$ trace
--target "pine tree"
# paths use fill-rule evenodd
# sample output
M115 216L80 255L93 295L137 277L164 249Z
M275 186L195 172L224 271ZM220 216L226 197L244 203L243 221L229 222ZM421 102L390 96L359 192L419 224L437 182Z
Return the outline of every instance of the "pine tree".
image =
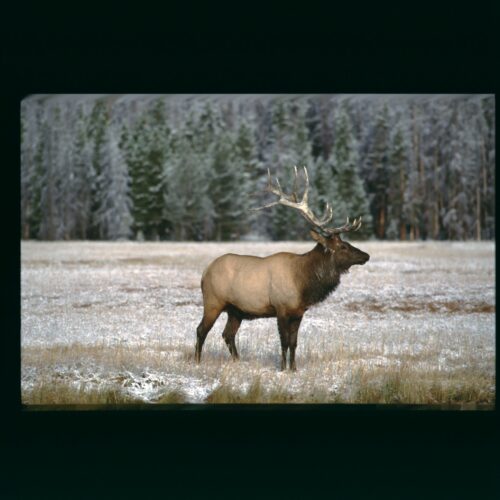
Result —
M347 217L354 218L362 217L363 224L359 232L349 233L349 237L356 238L365 238L371 235L371 219L367 195L364 188L363 183L359 175L359 160L357 152L357 146L353 135L349 118L344 109L339 109L335 119L335 138L332 151L332 160L335 170L335 180L331 200L334 215L333 224L340 225L344 223Z
M72 107L66 103L61 110L60 122L61 126L58 140L60 144L55 162L59 173L59 184L57 190L56 206L59 214L58 216L59 224L56 238L68 240L72 238L75 228L76 218L74 208L72 208L74 200L75 173L71 152L71 143L74 136L74 124Z
M422 145L421 149L422 161L425 168L425 183L426 201L424 208L426 213L424 218L427 226L425 230L426 235L434 240L443 238L442 218L441 213L443 205L443 192L448 187L443 184L443 158L445 127L447 127L446 117L450 106L438 100L436 100L422 106L423 117L422 122ZM409 146L407 150L412 150Z
M238 221L242 215L239 205L241 201L239 191L240 177L235 164L235 153L233 136L228 131L220 134L215 144L213 160L211 166L211 182L209 191L214 212L215 234L216 241L228 240L236 232Z
M235 141L235 154L234 165L237 175L237 180L240 203L240 219L238 225L238 234L245 234L252 229L253 231L257 232L256 224L258 223L256 213L250 211L255 200L254 193L256 193L259 186L259 179L262 169L261 163L258 158L258 152L254 127L247 120L242 120L238 127L237 134Z
M136 123L131 132L121 138L130 177L130 198L132 203L133 231L136 237L142 237L155 240L165 235L166 225L164 218L164 198L165 186L164 165L167 152L170 130L166 124L166 118L164 112L164 105L162 101L157 101L153 106L146 110L140 120Z
M482 237L486 239L495 239L495 131L495 100L494 96L487 96L481 100L481 111L480 124L481 138L479 146L481 153L481 205L482 211L481 215L482 221Z
M133 128L130 132L125 130L122 136L122 143L130 177L130 194L132 205L131 211L133 220L132 229L135 238L143 238L148 228L148 188L147 173L145 167L145 160L147 155L146 140L146 125L144 116Z
M332 158L324 159L321 155L316 159L314 171L314 177L312 182L312 186L314 190L314 194L310 203L314 213L321 214L325 209L327 204L331 205L336 203L333 197L335 193L335 171Z
M471 222L468 212L467 180L465 176L467 160L466 155L466 149L464 148L465 136L463 113L459 103L455 103L453 109L448 129L449 137L449 143L448 160L445 166L445 176L447 188L447 202L444 210L443 221L443 225L447 233L447 238L454 239L463 240L467 238L470 230Z
M275 104L272 123L272 147L270 157L267 162L269 168L279 180L284 192L291 193L296 186L300 197L304 189L303 182L295 186L294 167L307 167L313 178L314 174L314 166L305 118L306 110L304 105L297 105L287 100L280 99ZM294 210L282 206L278 206L269 211L268 217L270 218L269 227L273 239L295 239L305 237L309 229L306 221Z
M55 240L60 236L59 227L60 229L60 211L58 208L59 194L58 190L61 182L61 176L60 165L58 161L62 144L60 140L61 129L60 116L60 110L58 105L46 107L40 133L42 146L41 153L41 162L43 166L40 178L40 209L41 217L39 233L40 239Z
M368 168L366 183L368 191L371 195L370 205L374 226L376 236L380 239L384 239L386 235L387 217L387 211L388 207L387 198L387 186L389 178L388 171L388 157L389 145L388 120L388 112L387 107L384 103L384 105L377 115L372 136L372 141L367 160Z
M406 240L406 225L405 210L404 206L405 202L405 193L408 182L408 178L409 162L407 148L405 142L405 136L403 128L400 121L396 127L391 143L391 148L389 165L388 169L389 173L388 196L388 222L386 236L390 239Z
M90 175L91 183L90 189L91 193L90 220L89 222L88 235L90 239L104 239L104 234L100 219L101 205L101 201L103 198L103 181L104 177L103 173L106 163L107 148L106 139L106 129L109 117L104 100L99 100L95 102L89 120L89 137L92 143L92 170Z
M40 105L32 100L25 100L21 102L21 174L20 178L21 182L21 238L26 239L37 237L40 223L40 184L41 152L42 144L40 138L40 126L39 121L40 109Z
M119 125L111 122L106 130L106 141L107 149L106 153L103 157L102 191L103 197L100 203L99 219L106 239L114 240L121 239L128 239L130 235L132 219L131 212L131 202L129 196L129 181L127 165L119 146L120 142L119 129Z
M76 119L73 138L69 145L70 151L70 160L74 174L73 193L73 201L66 209L72 212L72 216L74 220L74 230L72 237L78 239L86 239L88 235L88 228L91 221L90 217L91 215L92 197L91 187L95 181L92 177L94 172L92 161L93 144L88 135L88 117L83 106L80 106L76 113Z
M191 164L189 157L192 151L189 147L188 140L185 134L179 134L174 131L169 138L168 152L165 157L163 175L165 180L163 194L164 198L163 209L163 219L166 223L168 238L175 240L183 240L187 238L187 229L184 225L187 219L186 206L186 198L184 192L190 183L189 178L185 178L187 172L189 177L193 173L188 173L188 168Z
M210 179L210 165L207 160L207 155L198 149L195 119L191 115L184 128L171 136L168 155L164 165L165 188L164 193L164 217L171 227L171 233L177 241L186 239L199 241L209 239L213 232L213 206L209 195Z
M330 155L333 142L333 137L330 123L328 117L330 110L330 99L320 96L310 99L306 115L306 121L309 133L311 144L311 152L315 162L321 158L325 161Z

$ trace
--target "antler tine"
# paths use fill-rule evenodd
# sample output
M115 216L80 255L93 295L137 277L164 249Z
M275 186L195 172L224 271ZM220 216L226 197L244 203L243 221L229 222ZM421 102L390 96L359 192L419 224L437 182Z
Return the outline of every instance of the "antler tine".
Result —
M326 204L325 211L322 217L321 218L321 223L324 224L329 223L333 216L333 210L329 203L327 202Z
M274 194L281 195L281 189L278 181L279 190L278 190L273 186L272 182L271 173L270 175L270 170L268 167L268 184L266 187L265 191L270 192Z
M278 189L278 195L279 193L280 197L283 197L284 194L282 190L281 186L279 182L279 180L276 176L276 182Z
M294 169L294 176L293 191L291 197L292 197L294 202L297 202L298 200L297 187L298 189L298 174L297 167L295 164Z
M267 170L268 170L268 187L272 187L272 179L269 167Z
M280 196L280 191L276 190L272 184L272 179L269 167L268 170L268 183L265 189L266 192L272 192L270 193L276 194ZM279 204L279 200L274 202L270 203L263 206L254 208L250 208L250 211L257 211L274 206Z
M308 201L309 179L307 169L304 165L305 186L304 195L303 193L302 201L306 206L308 202Z
M346 223L342 226L335 228L326 228L325 230L329 233L334 234L338 234L346 232L354 231L358 231L360 229L361 225L361 217L360 215L359 219L354 219L353 223L349 223L349 217L347 217L347 219Z

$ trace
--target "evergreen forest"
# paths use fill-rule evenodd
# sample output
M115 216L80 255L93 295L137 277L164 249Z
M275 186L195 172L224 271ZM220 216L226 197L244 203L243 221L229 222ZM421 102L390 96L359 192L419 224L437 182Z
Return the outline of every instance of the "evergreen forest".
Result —
M21 103L21 235L22 239L61 240L166 240L223 241L245 239L298 240L307 238L308 225L297 212L280 206L257 212L250 210L275 200L265 192L268 168L288 194L293 190L293 166L307 167L310 180L309 203L318 216L323 214L327 201L333 206L333 226L362 215L364 225L352 238L391 240L471 240L494 239L495 181L495 101L491 94L376 94L184 95L180 94L118 95L90 95L41 94L27 96Z

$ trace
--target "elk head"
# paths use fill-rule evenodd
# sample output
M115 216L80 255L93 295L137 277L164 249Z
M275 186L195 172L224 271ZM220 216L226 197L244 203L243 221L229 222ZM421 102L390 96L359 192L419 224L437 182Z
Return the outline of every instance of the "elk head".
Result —
M286 195L283 191L277 178L275 187L272 183L271 175L268 168L268 184L265 190L278 196L278 200L258 208L252 209L255 211L274 206L281 205L289 207L299 211L312 227L310 234L313 239L323 247L325 253L330 254L331 258L339 272L345 272L353 265L362 265L369 260L369 255L341 239L339 234L359 230L361 226L361 217L355 220L351 223L348 216L345 225L334 228L329 228L325 226L333 219L333 211L331 205L327 202L324 215L319 218L315 216L308 205L309 178L307 170L304 166L305 189L300 201L297 193L298 177L297 167L295 165L294 170L294 187L292 195Z

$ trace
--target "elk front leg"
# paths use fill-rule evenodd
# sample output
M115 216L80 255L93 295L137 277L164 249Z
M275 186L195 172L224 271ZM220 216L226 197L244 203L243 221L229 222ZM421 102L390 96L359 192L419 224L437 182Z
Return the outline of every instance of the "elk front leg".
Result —
M287 317L282 317L278 316L278 329L280 337L282 354L281 365L281 369L282 371L286 369L287 355L289 344L289 323Z
M297 337L302 318L302 317L291 318L289 321L289 350L290 348L289 367L291 371L296 371L295 356L295 352L297 344Z

